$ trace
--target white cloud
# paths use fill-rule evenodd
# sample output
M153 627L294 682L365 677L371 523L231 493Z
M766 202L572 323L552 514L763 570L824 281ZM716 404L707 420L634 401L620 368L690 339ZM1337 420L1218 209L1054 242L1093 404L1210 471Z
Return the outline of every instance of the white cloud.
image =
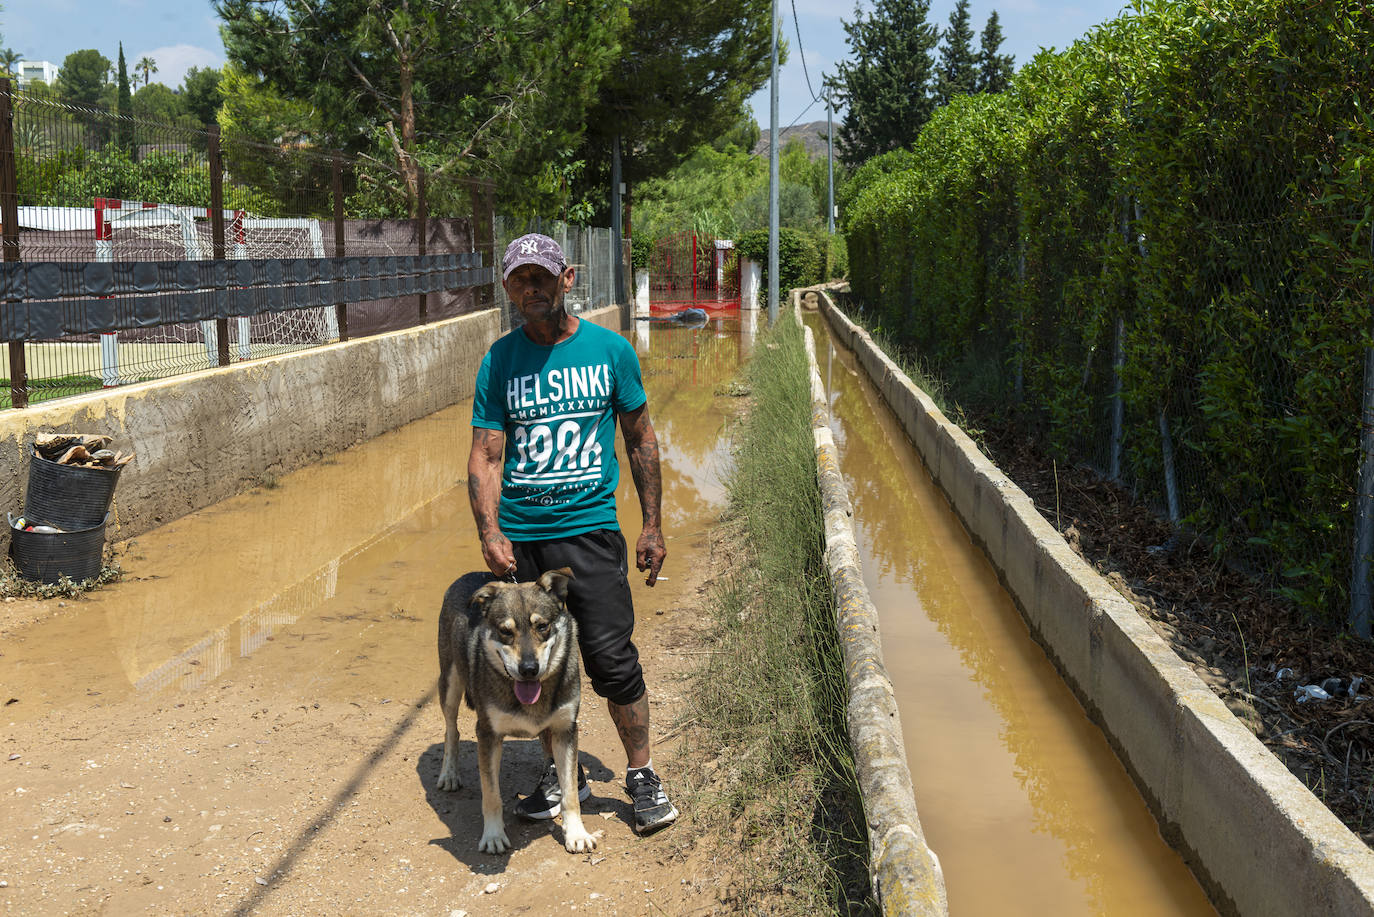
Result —
M179 44L148 50L139 51L127 58L132 72L133 65L144 56L151 57L156 63L158 70L152 79L171 88L177 88L183 83L186 71L192 67L220 67L226 62L222 52L186 44Z

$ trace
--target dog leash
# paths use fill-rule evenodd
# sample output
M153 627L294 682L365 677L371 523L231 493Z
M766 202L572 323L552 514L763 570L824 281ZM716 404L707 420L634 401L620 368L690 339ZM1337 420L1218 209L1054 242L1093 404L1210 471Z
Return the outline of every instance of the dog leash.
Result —
M517 583L516 575L515 574L516 566L513 561L508 567L505 574L505 578L512 584Z

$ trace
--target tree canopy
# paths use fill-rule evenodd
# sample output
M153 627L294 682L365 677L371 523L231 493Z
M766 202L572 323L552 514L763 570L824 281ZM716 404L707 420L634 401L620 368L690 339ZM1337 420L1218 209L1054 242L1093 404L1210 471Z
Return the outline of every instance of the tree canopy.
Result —
M721 0L709 3L684 3L679 0L630 0L628 27L621 41L621 50L602 79L587 118L587 130L580 157L589 164L583 179L583 187L604 188L608 182L613 138L622 137L623 181L633 182L664 175L686 159L699 145L715 140L740 122L748 97L765 84L769 76L771 43L769 0Z
M932 53L939 39L938 30L928 23L929 0L876 0L867 16L856 4L854 21L843 21L853 59L840 62L833 82L838 100L847 107L846 117L838 131L842 158L851 165L857 165L875 155L912 144L936 107L930 91L934 68Z
M566 0L562 2L519 0L217 0L229 61L286 99L310 104L319 118L316 144L371 156L400 175L398 190L414 209L420 164L434 174L483 174L499 181L504 202L517 205L558 193L580 140L586 112L604 73L616 57L628 14L621 0Z
M975 92L978 77L977 60L972 48L973 34L969 13L969 0L958 0L950 15L949 26L943 33L935 85L936 100L939 105L948 104L955 96Z
M215 124L217 114L223 103L223 97L220 86L221 78L221 70L211 67L202 68L193 66L187 71L183 80L182 92L185 102L185 109L201 124Z
M998 54L1003 39L1003 35L997 13L994 9L990 14L981 37L978 65L977 92L1004 92L1009 86L1014 73L1014 56Z
M68 54L63 62L57 82L59 97L65 103L82 106L95 106L101 103L107 82L107 76L111 68L111 61L95 49L83 49Z

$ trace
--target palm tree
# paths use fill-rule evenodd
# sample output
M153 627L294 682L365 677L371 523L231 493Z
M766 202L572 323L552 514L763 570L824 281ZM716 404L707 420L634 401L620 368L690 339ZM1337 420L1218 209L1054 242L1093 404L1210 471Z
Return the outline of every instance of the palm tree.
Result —
M154 59L145 55L137 63L134 68L136 74L142 74L145 87L149 84L152 75L158 72L158 68Z
M24 57L20 53L10 48L0 49L0 65L2 65L5 75L10 76L15 76L14 66Z

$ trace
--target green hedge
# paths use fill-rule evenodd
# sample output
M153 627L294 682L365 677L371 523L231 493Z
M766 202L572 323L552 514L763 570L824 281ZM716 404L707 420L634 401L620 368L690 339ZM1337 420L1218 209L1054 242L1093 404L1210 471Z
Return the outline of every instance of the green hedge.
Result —
M825 280L842 277L848 272L848 255L844 237L838 234L832 236L824 231L809 232L789 227L780 227L778 239L779 249L779 288L783 294L795 287L811 286ZM768 284L768 230L762 229L744 233L736 242L736 248L745 257L759 264L762 268L761 283L766 291Z
M1271 574L1281 588L1312 611L1341 619L1348 601L1364 352L1371 344L1371 205L1374 195L1374 9L1360 0L1205 0L1144 0L1135 12L1099 27L1065 52L1038 54L1002 96L967 96L938 111L912 150L861 167L843 190L853 290L882 326L945 377L964 405L1009 413L1061 457L1110 469L1116 327L1121 324L1122 479L1165 507L1164 421L1168 428L1184 521L1230 555Z

